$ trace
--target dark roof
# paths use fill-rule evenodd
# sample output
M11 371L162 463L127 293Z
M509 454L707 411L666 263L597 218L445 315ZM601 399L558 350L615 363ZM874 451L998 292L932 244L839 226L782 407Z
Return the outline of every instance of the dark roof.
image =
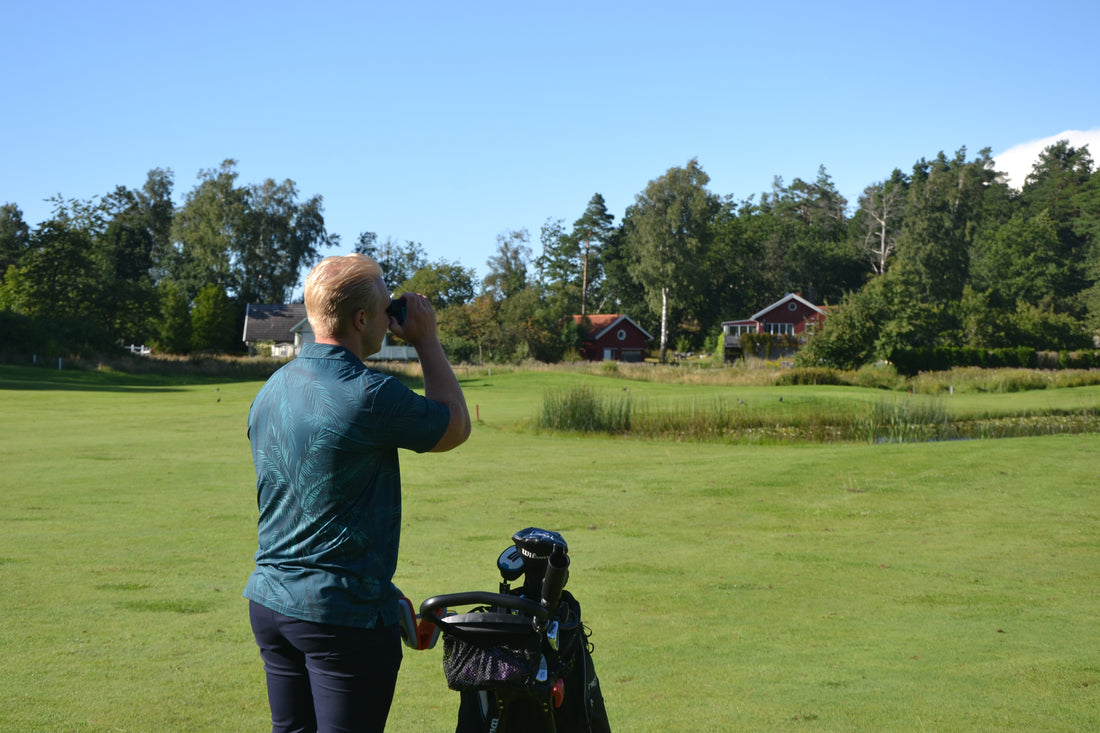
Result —
M305 304L262 305L248 304L246 312L243 341L247 342L264 341L273 341L277 343L292 343L294 339L291 329L307 317Z

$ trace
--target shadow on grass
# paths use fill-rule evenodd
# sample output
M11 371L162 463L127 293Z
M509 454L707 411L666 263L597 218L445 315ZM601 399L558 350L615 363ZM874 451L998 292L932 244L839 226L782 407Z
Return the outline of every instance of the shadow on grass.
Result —
M35 367L0 365L0 390L51 391L145 392L150 393L179 391L183 387L208 384L222 384L240 382L263 382L281 364L250 369L235 369L231 365L221 370L211 370L209 365L203 365L204 373L190 373L176 364L166 363L163 372L150 371L130 372L112 369L105 370L72 368L58 370L43 366ZM370 368L392 375L411 389L424 389L423 376L392 368L385 364L368 364Z
M208 378L189 378L149 374L131 374L127 373L71 370L53 370L42 367L20 367L0 365L0 390L47 391L158 392L176 392L185 385L215 381Z

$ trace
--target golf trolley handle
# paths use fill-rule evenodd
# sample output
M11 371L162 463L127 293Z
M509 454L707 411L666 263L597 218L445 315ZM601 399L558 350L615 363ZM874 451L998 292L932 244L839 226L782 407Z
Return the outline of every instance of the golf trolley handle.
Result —
M478 605L486 605L500 609L518 611L533 617L541 624L545 624L549 616L548 610L538 602L521 596L479 591L465 592L439 595L428 598L420 606L420 617L446 630L448 622L439 616L438 612L451 606Z

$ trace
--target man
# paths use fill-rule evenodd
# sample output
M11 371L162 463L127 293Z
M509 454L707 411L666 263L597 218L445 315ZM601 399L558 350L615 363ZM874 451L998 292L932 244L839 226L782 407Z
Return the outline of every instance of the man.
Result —
M257 477L259 515L256 566L245 589L254 634L264 662L274 733L297 731L383 731L401 659L397 593L392 581L397 559L401 513L398 448L422 452L451 450L467 440L472 426L463 393L439 342L435 312L423 295L405 293L406 313L402 324L386 313L390 300L379 266L371 258L358 254L324 259L307 276L304 291L307 314L317 342L305 345L300 355L275 373L255 397L247 425ZM364 367L363 359L378 351L388 329L415 347L423 370L424 397L410 390L395 379Z

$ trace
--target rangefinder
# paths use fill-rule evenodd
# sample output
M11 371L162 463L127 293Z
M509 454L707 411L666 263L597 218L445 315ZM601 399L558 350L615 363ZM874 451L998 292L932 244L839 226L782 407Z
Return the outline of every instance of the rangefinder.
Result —
M406 302L403 295L400 297L392 300L386 309L387 314L395 319L399 325L404 323L406 312Z

